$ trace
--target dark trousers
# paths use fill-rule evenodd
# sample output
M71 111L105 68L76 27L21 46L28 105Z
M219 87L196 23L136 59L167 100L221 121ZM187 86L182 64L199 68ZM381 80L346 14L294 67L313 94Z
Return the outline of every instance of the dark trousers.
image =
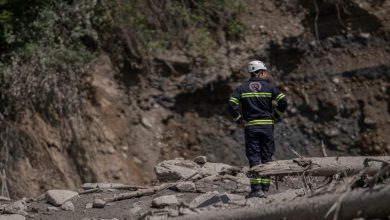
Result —
M252 126L247 126L245 129L245 141L246 155L249 161L249 166L252 167L261 164L265 163L270 162L275 151L275 147L273 135L273 125L254 125ZM251 186L251 190L255 191L259 190L268 191L270 184L270 176L258 176L250 178Z

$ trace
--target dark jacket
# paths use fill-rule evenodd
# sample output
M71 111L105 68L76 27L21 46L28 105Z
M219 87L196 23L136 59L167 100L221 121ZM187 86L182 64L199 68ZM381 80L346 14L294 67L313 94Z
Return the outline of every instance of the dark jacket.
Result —
M256 125L269 124L273 124L274 120L279 119L286 109L287 107L287 103L285 95L279 91L276 87L265 79L257 78L250 78L250 80L244 83L235 90L229 101L231 111L234 121L241 123L244 119L245 123L245 126ZM277 103L277 107L273 110L272 104L272 100L275 100ZM239 110L241 105L241 111Z

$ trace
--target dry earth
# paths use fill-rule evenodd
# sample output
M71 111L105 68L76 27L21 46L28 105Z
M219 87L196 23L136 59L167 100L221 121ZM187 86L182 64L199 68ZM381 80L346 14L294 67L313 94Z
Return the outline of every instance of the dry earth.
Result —
M18 125L18 132L22 133L26 143L23 148L10 149L10 157L7 167L7 182L12 198L35 197L49 189L60 188L76 188L85 182L125 182L131 184L148 184L155 176L153 168L160 160L181 157L191 159L198 155L207 155L210 161L228 163L234 165L247 165L243 150L243 131L232 124L227 108L227 102L232 91L238 84L246 79L247 75L243 70L247 61L256 58L262 59L268 64L273 80L288 95L289 107L284 120L275 126L277 148L276 159L294 157L290 149L294 149L307 156L321 155L321 140L331 155L381 154L390 150L389 128L390 116L390 47L389 42L390 20L390 1L353 0L344 2L338 10L330 1L318 0L320 14L315 28L315 8L311 1L294 0L288 1L265 1L245 0L242 20L247 27L242 38L235 41L223 41L218 46L206 51L207 63L195 55L191 48L178 48L156 54L153 60L154 74L140 74L116 63L109 54L103 55L90 64L88 73L85 77L85 90L81 92L88 117L71 119L83 121L82 126L63 131L60 127L69 126L49 122L39 115L28 111L19 113L25 118ZM76 201L78 213L92 195L87 195ZM41 208L45 209L45 202L39 203Z

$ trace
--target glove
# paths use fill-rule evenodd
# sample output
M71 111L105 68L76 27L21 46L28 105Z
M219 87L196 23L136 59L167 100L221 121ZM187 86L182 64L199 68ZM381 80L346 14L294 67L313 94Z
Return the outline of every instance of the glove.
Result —
M276 122L280 121L280 117L281 119L280 115L278 115L275 111L272 115L272 120L273 118L274 122Z

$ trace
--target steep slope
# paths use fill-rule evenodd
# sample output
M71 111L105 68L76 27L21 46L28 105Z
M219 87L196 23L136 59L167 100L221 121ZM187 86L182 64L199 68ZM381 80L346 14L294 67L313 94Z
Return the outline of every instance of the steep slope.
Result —
M390 116L390 72L389 17L390 3L386 1L369 1L357 0L335 4L339 1L319 0L315 3L300 0L286 1L266 1L242 0L243 12L238 17L245 27L237 38L228 37L226 30L198 29L175 29L173 25L162 29L187 32L185 40L175 39L168 48L158 48L144 60L133 56L129 46L132 35L101 37L98 43L103 50L87 66L87 70L80 80L82 84L78 91L83 113L69 116L69 121L61 122L51 121L43 114L30 109L20 110L18 120L1 120L11 139L20 140L18 147L10 147L7 168L8 185L13 197L19 197L38 194L50 188L74 188L84 182L109 181L144 183L154 179L153 167L159 160L180 157L191 158L203 153L214 162L221 161L235 165L246 165L243 131L232 123L227 107L227 102L233 89L248 77L244 70L249 59L262 59L268 64L273 80L287 95L290 105L284 119L275 126L277 150L275 157L279 159L293 156L290 147L306 155L320 155L322 140L331 155L384 153L390 150L389 128ZM86 38L92 46L94 39Z

